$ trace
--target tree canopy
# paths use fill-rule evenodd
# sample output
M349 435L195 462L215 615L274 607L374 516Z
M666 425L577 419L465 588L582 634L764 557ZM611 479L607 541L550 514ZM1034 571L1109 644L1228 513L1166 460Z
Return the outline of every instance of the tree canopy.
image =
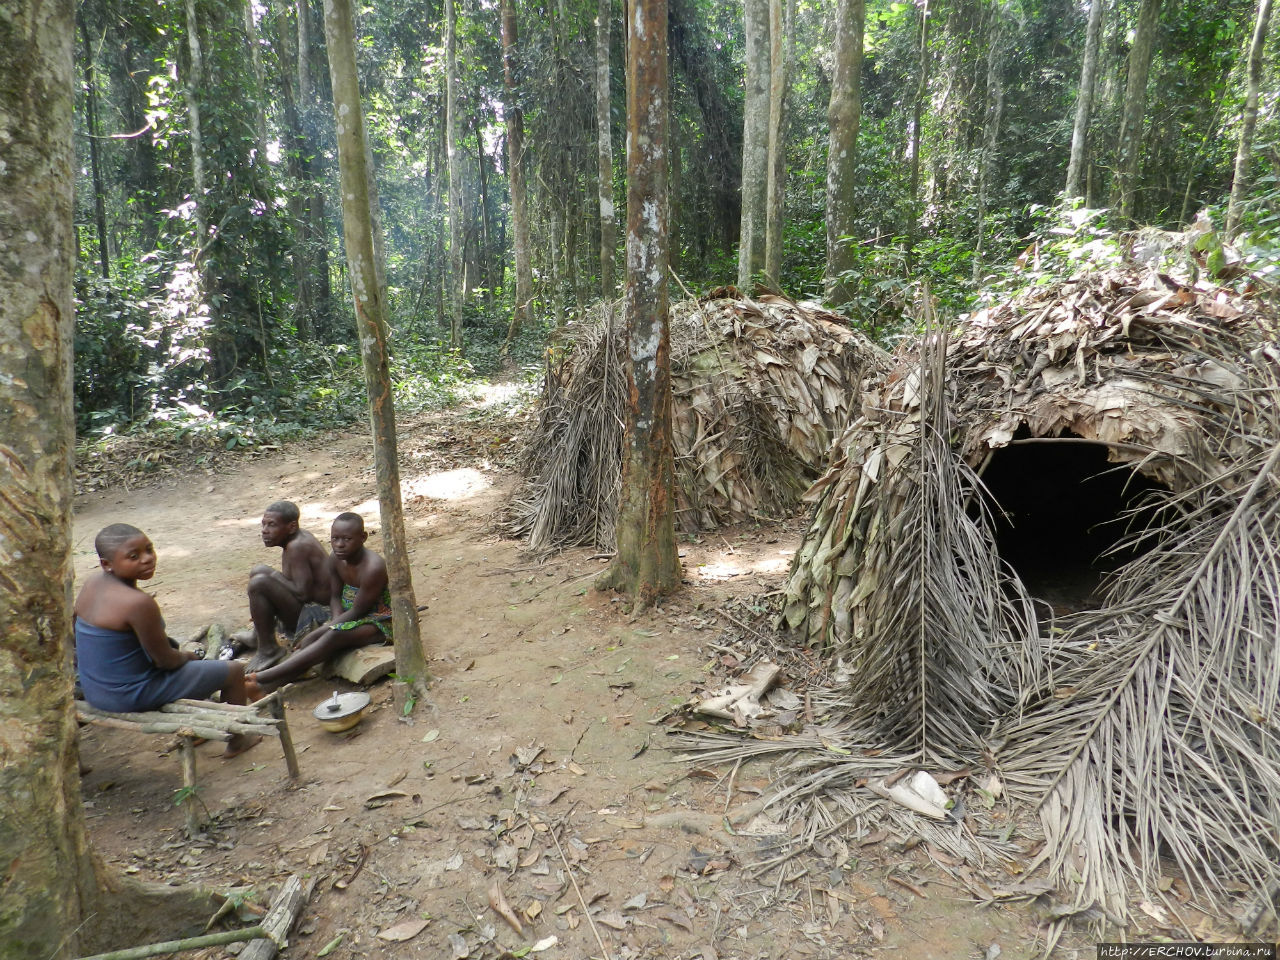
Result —
M1016 270L1019 254L1074 207L1105 210L1092 225L1179 228L1198 217L1222 231L1228 198L1237 190L1236 250L1252 259L1272 256L1277 196L1276 65L1265 29L1249 57L1259 18L1256 0L1102 0L918 0L914 2L797 0L748 21L742 3L670 0L669 266L691 291L738 281L745 131L774 129L783 233L776 286L795 298L830 296L853 323L878 336L912 327L923 282L946 315L966 311L985 287ZM234 446L268 442L278 433L360 415L362 395L342 252L337 152L323 25L317 0L224 4L198 0L88 0L79 7L76 50L77 245L76 416L82 438L146 427ZM448 396L460 373L497 367L504 339L515 363L535 359L550 332L587 314L601 298L607 243L618 245L606 200L625 196L625 42L622 4L386 0L357 10L357 52L386 246L388 310L397 401L409 408ZM783 109L761 119L747 109L747 56L785 56ZM862 17L859 59L846 50L849 17ZM1083 71L1093 6L1098 7L1093 72ZM1078 160L1073 198L1061 199L1074 147ZM829 171L840 170L839 197L830 196ZM1236 159L1249 117L1244 164ZM504 10L511 35L504 64Z

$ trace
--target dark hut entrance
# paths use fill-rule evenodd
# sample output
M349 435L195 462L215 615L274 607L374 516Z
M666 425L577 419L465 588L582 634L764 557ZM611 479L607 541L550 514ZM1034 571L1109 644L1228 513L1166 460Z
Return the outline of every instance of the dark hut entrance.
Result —
M1129 512L1143 505L1149 492L1165 488L1129 467L1107 461L1107 446L1068 434L1058 438L1033 438L1024 426L1010 445L996 449L982 474L994 516L997 545L1001 557L1016 570L1030 594L1051 606L1058 615L1098 606L1103 578L1136 555L1132 549L1109 553L1128 534L1151 523L1155 511L1149 506L1133 517Z

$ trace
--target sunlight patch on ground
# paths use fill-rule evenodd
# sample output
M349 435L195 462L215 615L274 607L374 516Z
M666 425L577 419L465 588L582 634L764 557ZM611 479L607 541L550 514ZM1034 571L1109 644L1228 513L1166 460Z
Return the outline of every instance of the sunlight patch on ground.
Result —
M697 565L693 572L699 579L707 581L727 580L736 577L751 574L785 574L789 568L794 550L781 550L775 555L750 559L733 555L721 555L718 560Z
M498 382L486 381L478 384L476 391L477 405L483 408L508 405L514 402L522 391L527 390L527 385L517 380L509 380Z
M483 494L492 487L492 481L483 473L473 468L463 468L414 476L402 481L401 494L405 502L419 498L449 501L465 500ZM379 508L376 496L353 508L354 512L376 516Z
M448 471L416 476L403 483L403 494L406 498L421 497L438 500L460 500L469 498L487 491L492 485L491 480L481 471L468 467L464 467Z

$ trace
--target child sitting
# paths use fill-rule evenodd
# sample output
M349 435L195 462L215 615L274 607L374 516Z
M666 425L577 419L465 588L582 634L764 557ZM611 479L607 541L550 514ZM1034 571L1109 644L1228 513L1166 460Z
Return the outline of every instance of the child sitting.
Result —
M202 699L222 690L224 702L243 705L247 700L243 666L237 663L200 659L195 653L176 650L165 633L165 624L155 599L137 587L137 580L148 580L155 574L156 552L147 535L129 524L113 524L100 531L94 542L102 571L89 577L76 598L74 625L79 676L85 700L93 707L113 712L144 712L181 698ZM236 734L228 742L224 758L236 757L262 738Z
M386 566L382 557L365 547L367 536L363 520L358 514L346 512L334 519L331 529L331 556L329 560L331 619L301 639L297 650L274 667L248 674L246 680L250 694L257 697L299 677L308 669L342 651L392 638L390 599Z

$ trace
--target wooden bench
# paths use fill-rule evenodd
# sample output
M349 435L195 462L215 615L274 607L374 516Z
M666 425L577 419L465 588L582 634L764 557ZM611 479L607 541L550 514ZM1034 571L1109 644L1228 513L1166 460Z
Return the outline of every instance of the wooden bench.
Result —
M144 733L179 737L183 786L190 793L196 786L195 739L228 741L235 733L279 738L291 782L296 782L300 775L295 751L285 715L281 691L275 691L251 705L243 706L200 700L181 699L148 712L116 713L95 709L82 700L74 702L79 722ZM189 799L185 804L188 835L198 834L200 824L196 804Z

